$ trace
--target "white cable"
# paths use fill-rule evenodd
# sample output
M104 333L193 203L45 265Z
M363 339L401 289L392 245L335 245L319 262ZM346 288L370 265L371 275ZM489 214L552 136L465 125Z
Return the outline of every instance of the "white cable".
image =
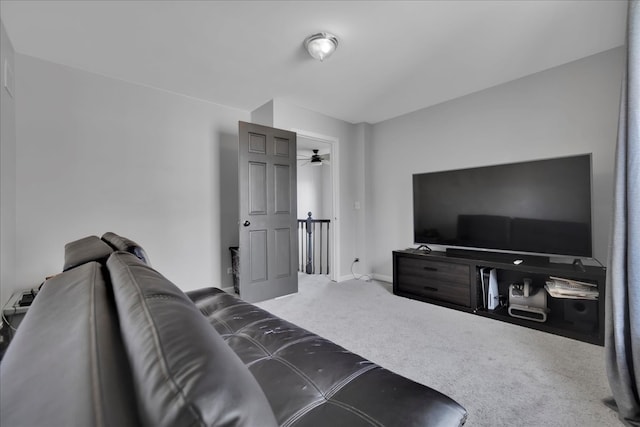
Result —
M15 327L10 323L5 315L5 311L9 305L9 304L13 299L13 295L12 295L2 308L1 319L2 317L3 322L9 326L9 328L13 330L13 331L17 331L16 327ZM15 304L18 304L19 299L13 302L13 312L12 317L16 315L18 306ZM30 291L32 292L36 291L36 296L38 291L38 290L34 289ZM22 295L24 296L25 291L22 291Z
M363 280L368 282L372 280L372 278L368 275L364 275L356 276L356 275L353 270L354 266L354 265L356 262L357 261L353 261L351 265L351 272L355 280ZM365 278L367 279L362 279Z
M8 321L8 320L5 316L4 311L4 307L3 307L1 315L3 321L8 327L14 331L18 330ZM17 310L17 309L14 305L14 314L13 314L14 316ZM6 308L6 305L5 306Z

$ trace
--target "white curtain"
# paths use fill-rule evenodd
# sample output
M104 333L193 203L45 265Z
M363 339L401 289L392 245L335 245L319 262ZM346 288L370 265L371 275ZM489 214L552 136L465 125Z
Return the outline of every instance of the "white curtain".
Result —
M638 0L630 0L628 8L627 37L627 64L622 90L616 158L613 222L611 240L611 248L607 278L606 321L605 347L608 379L620 420L627 426L640 426L640 397L639 393L640 375L640 130L639 110L640 104L640 13Z

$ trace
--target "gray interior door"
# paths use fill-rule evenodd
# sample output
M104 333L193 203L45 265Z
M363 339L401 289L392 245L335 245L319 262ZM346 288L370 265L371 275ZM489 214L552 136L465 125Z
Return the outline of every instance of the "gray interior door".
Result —
M239 285L240 297L249 303L298 292L297 271L297 241L296 140L296 133L239 121L239 202L240 206L239 235Z

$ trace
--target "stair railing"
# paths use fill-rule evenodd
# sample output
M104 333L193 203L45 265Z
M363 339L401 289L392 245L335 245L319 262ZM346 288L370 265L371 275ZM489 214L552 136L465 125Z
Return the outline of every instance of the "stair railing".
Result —
M312 218L312 213L308 211L308 217L305 219L298 219L299 251L299 271L309 274L329 274L329 264L330 254L329 241L330 219L316 219Z

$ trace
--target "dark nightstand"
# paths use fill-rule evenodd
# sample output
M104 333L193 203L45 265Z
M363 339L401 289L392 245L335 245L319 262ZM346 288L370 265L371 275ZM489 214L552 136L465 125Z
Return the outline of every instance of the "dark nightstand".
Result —
M0 360L1 360L18 327L25 315L38 292L38 288L15 291L2 309L2 317L0 325Z

